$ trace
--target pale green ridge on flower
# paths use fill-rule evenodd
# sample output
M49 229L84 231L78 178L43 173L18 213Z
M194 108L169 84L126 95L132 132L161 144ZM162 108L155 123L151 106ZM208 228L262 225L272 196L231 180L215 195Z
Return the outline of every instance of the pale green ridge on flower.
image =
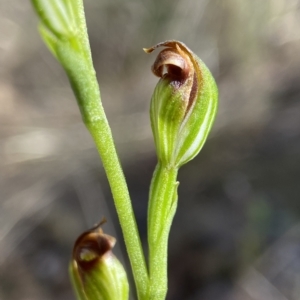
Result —
M77 297L80 300L128 300L129 296L129 287L126 273L122 265L112 252L116 240L111 236L104 234L101 228L98 226L82 234L75 243L73 251L72 259L69 270Z

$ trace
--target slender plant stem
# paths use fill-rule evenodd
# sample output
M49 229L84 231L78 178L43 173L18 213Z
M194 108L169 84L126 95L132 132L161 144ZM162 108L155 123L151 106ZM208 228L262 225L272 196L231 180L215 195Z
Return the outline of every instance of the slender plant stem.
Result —
M149 300L164 300L167 292L167 276L168 240L170 229L177 206L177 188L178 184L176 181L178 171L178 167L166 167L159 163L158 163L155 170L151 184L150 191L150 195L148 213L148 233L149 255L150 288Z
M104 168L110 185L115 205L123 233L125 243L129 257L136 286L138 297L141 300L146 300L148 296L149 282L148 273L143 251L137 226L126 182L120 163L115 147L110 127L107 120L101 101L100 91L92 61L86 29L84 14L81 0L76 0L81 14L79 21L81 29L80 43L77 38L61 41L56 50L59 58L69 78L71 85L76 96L83 120L93 138L103 163Z
M109 181L119 219L123 232L125 242L130 260L137 289L138 299L142 300L147 299L148 289L148 275L145 261L137 227L124 176L114 146L106 119L86 125L88 128L95 141L97 149L101 157L106 174Z
M147 299L148 287L148 273L136 223L125 178L117 155L110 128L100 101L100 94L98 89L88 87L96 84L96 79L93 73L89 78L85 78L84 82L81 81L82 88L79 88L79 91L88 91L84 98L90 99L90 106L93 107L93 118L86 114L84 109L81 110L85 123L93 138L102 160L111 189L120 223L122 228L124 238L130 260L137 290L139 300Z
M89 105L93 108L91 117L91 110L85 115L85 109L81 109L83 119L94 140L98 151L102 160L111 189L120 223L122 228L124 238L132 269L137 289L138 297L140 300L147 299L148 289L148 273L136 223L125 178L117 155L110 128L100 101L100 93L92 87L96 84L96 79L93 73L82 81L75 84L79 87L77 95L79 97L78 102L81 103L81 96L89 100ZM71 78L72 86L74 83L75 78ZM86 95L81 95L82 92L86 92Z

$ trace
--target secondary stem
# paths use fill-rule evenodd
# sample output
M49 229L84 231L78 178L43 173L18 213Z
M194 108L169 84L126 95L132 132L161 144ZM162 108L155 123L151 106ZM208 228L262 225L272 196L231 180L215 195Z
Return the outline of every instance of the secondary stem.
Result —
M158 163L155 170L151 184L148 214L148 232L149 254L150 289L150 294L149 299L161 300L165 299L167 291L167 277L168 239L171 225L177 206L177 188L178 184L176 181L178 170L176 167L166 167Z

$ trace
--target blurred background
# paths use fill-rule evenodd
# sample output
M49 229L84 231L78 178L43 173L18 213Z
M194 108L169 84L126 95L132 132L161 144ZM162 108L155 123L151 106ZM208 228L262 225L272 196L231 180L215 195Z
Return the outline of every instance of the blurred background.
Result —
M158 79L153 76L150 69L156 55L146 55L141 49L167 39L176 39L185 43L209 66L219 86L220 100L219 110L212 134L198 157L180 170L179 205L170 237L168 300L300 300L300 43L300 0L266 0L262 1L216 0L86 0L84 2L94 62L100 84L103 101L128 182L143 242L146 243L146 213L148 188L156 160L148 113L151 94ZM82 123L76 103L63 70L42 43L37 31L37 19L28 0L0 0L0 266L0 300L64 300L75 299L69 282L67 269L73 243L77 236L105 216L109 220L103 229L108 233L118 237L116 252L128 264L107 181L93 143Z

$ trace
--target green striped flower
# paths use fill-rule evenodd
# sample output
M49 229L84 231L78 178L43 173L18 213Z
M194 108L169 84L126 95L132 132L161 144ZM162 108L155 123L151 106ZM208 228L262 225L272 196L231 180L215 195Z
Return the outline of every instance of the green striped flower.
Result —
M116 241L113 237L103 233L102 229L98 225L96 227L80 235L75 243L73 251L72 260L70 264L70 273L75 291L79 300L128 300L129 296L129 287L126 273L122 265L111 251L114 246Z
M144 50L148 53L150 53L159 47L167 47L159 53L152 67L153 73L160 78L152 96L150 112L152 129L159 161L166 166L174 167L175 166L179 167L194 158L199 152L204 144L212 126L217 111L218 95L216 84L210 72L203 62L190 50L181 42L171 40L156 45L150 48Z

